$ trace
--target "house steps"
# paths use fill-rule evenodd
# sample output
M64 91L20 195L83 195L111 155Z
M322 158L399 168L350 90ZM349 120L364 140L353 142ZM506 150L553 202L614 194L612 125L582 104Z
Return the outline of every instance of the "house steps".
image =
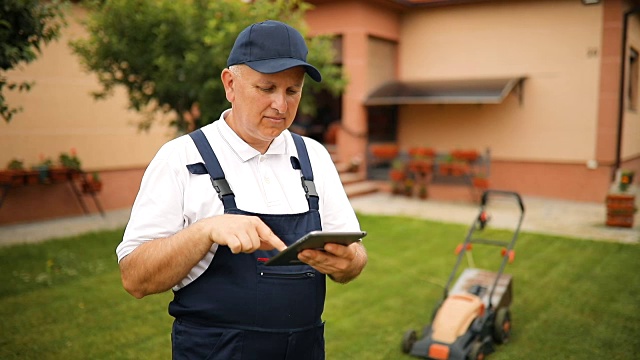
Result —
M356 167L354 167L351 163L339 161L335 150L335 146L328 145L327 147L333 159L346 193L349 198L360 196L373 193L380 191L379 182L371 181L366 179L366 175Z
M377 182L367 180L364 175L358 172L340 172L340 178L348 197L353 197L372 193L376 192L380 190L379 185Z
M379 185L375 182L365 180L363 181L359 181L354 183L348 184L344 186L345 191L348 197L351 198L368 194L375 193L380 191Z

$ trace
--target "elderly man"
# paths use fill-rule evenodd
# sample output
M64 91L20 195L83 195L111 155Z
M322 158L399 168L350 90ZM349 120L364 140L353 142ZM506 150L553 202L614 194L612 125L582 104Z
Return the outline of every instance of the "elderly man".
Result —
M302 265L267 267L264 262L310 231L360 231L359 223L345 193L329 153L316 141L293 134L287 130L294 120L301 97L306 73L315 81L321 81L321 73L306 61L308 49L300 32L282 22L266 21L249 26L239 34L221 76L231 109L224 111L219 120L196 131L168 142L158 152L146 170L122 242L116 249L124 288L136 298L173 289L174 297L168 312L175 317L172 334L173 359L324 359L324 325L321 318L325 297L325 274L336 282L345 283L357 277L367 263L366 251L360 242L349 245L325 244L324 251L304 250L297 255Z

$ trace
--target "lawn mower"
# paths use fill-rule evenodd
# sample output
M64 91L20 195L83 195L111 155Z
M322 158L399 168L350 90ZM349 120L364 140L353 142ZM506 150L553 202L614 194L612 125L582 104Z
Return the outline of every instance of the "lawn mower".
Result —
M457 258L454 268L444 288L444 295L433 311L431 323L424 327L420 340L415 330L408 330L404 335L402 341L402 351L415 357L438 360L480 360L496 350L496 345L508 342L511 332L511 319L510 306L512 299L512 275L502 273L506 265L514 260L514 246L524 217L525 207L518 193L498 190L487 190L482 194L479 214L475 219L463 243L456 248ZM480 238L476 233L485 229L490 218L486 210L487 201L495 196L513 198L519 206L518 222L510 241L504 241ZM471 256L472 244L500 246L502 259L499 270L495 272L469 267L462 272L453 286L451 286L465 255Z

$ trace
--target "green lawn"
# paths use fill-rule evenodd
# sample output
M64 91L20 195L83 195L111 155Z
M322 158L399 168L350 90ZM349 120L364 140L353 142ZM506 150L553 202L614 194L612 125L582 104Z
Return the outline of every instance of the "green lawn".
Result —
M121 286L114 251L123 231L107 231L31 245L18 245L0 249L0 359L170 359L170 319L165 310L172 294L168 293L137 300L125 293ZM636 359L640 350L640 246L521 233L518 239L516 261L507 267L507 272L514 275L513 334L511 342L501 347L489 359ZM429 320L434 305L442 295L442 288L455 262L454 247L464 240L468 227L400 217L361 216L362 228L370 233L364 240L369 252L369 265L359 279L347 285L329 284L325 318L326 322L327 360L412 359L400 352L401 337L407 329L421 329ZM500 261L499 249L477 247L473 250L476 266L493 270ZM490 232L492 238L509 237L507 231Z

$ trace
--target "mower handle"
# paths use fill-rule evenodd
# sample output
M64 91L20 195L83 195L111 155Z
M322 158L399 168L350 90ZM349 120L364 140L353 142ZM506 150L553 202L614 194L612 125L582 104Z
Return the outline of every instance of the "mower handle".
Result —
M488 189L483 192L481 200L481 205L482 207L486 206L488 200L489 194L494 194L498 195L511 196L515 197L522 212L524 213L525 211L524 205L521 197L518 193L510 191Z

